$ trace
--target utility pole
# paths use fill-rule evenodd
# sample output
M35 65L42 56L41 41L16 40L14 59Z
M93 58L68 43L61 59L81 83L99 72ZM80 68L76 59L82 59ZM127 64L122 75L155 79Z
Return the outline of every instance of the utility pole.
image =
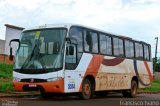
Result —
M156 41L156 43L155 54L154 67L154 73L156 71L156 67L157 59L157 53L158 41L158 37L155 37Z

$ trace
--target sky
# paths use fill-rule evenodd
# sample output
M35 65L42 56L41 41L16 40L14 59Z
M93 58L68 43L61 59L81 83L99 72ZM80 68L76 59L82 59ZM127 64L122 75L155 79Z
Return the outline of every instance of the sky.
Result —
M134 39L144 41L151 44L152 48L152 54L154 57L156 41L154 37L159 37L158 51L158 55L160 58L160 0L0 0L0 39L5 39L5 28L4 24L10 24L26 28L47 24L68 23L74 23L100 29L111 33L130 37Z

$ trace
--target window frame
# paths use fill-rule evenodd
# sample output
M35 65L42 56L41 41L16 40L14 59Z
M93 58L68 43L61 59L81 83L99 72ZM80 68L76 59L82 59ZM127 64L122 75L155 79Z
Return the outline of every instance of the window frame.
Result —
M82 29L82 53L97 54L106 56L110 56L122 58L137 60L147 61L151 61L152 60L151 57L151 48L150 44L140 41L133 40L132 38L131 38L120 36L113 34L101 31L94 29L89 28L87 27L75 25L74 25L69 28L73 27L77 27ZM98 42L97 40L98 46L98 51L97 53L95 52L86 51L85 48L85 43L84 38L85 40L84 36L85 38L84 33L85 31L89 31L92 32L97 33L97 38ZM107 54L101 53L100 36L102 35L100 34L111 37L112 54L111 55L106 53ZM117 38L122 40L123 42L123 56L118 56L114 54L114 43L113 39L116 38ZM125 44L125 40L126 40L133 43L133 57L126 57ZM143 59L141 57L141 59L136 57L136 50L135 43L138 43L142 45ZM145 60L144 57L144 46L143 46L144 44L148 46L149 52L149 60Z

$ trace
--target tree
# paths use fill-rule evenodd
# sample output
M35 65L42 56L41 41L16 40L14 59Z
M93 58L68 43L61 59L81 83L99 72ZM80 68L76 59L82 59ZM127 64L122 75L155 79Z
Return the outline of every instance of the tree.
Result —
M157 60L157 62L154 57L153 59L153 66L155 67L156 65L155 72L160 72L160 56ZM155 63L155 61L156 61L156 62Z

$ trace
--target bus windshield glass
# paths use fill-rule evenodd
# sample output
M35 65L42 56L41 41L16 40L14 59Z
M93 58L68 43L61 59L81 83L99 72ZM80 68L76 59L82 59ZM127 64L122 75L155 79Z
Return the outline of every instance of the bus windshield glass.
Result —
M21 36L20 45L19 49L17 51L15 58L15 69L57 69L62 68L63 65L64 41L67 31L66 29L62 28L55 28L53 29L46 29L36 30L24 31Z

